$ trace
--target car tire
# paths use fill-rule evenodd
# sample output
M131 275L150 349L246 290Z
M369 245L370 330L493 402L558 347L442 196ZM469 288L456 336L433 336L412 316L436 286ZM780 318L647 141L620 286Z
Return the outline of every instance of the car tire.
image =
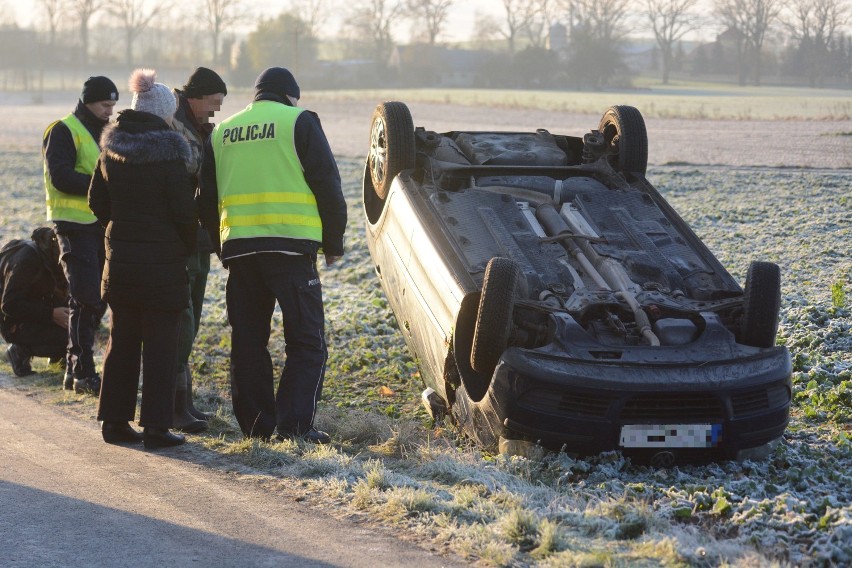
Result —
M415 167L415 143L413 122L408 106L401 102L392 101L380 103L376 108L372 116L368 165L374 189L378 198L384 200L387 196L393 180L401 171Z
M754 261L750 264L747 274L744 289L743 313L741 321L739 342L746 345L765 348L775 346L781 298L780 287L780 269L777 264L769 262Z
M632 106L619 105L610 107L606 110L600 122L598 129L604 137L607 149L607 161L616 170L620 172L638 172L644 175L647 169L648 155L648 141L647 132L644 120L639 110Z
M507 258L493 257L486 267L476 320L471 351L471 367L478 372L490 378L501 356L507 347L511 334L515 294L520 278L520 269L516 262Z

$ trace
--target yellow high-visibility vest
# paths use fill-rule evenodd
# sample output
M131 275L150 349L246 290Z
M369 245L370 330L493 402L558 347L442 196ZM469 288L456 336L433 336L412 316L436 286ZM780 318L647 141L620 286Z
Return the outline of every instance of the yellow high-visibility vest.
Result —
M98 221L87 204L87 195L73 195L59 191L53 184L49 172L46 159L44 165L44 182L46 194L47 221L68 221L85 224L90 224ZM91 177L93 173L100 153L100 149L91 134L73 113L60 120L70 129L76 150L76 156L75 171ZM55 121L48 126L44 133L43 137L44 141L52 129L59 121Z
M296 120L303 110L270 101L256 101L240 112L218 124L211 135L215 161L219 203L220 243L231 239L261 237L285 237L322 242L322 226L314 194L306 182L295 146L294 131Z

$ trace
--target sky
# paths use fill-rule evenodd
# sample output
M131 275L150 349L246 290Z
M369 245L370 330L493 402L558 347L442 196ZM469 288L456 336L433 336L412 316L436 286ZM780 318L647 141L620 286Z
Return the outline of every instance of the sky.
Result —
M477 14L486 14L494 16L500 20L505 16L501 0L457 0L451 8L451 14L448 20L447 31L440 37L438 41L451 42L462 41L470 38L473 34ZM14 8L17 23L22 26L27 27L31 26L40 9L39 2L35 0L0 0L0 7ZM285 9L290 3L285 0L264 0L256 3L262 11L261 15L268 17L276 15ZM400 38L407 37L410 25L406 23L395 31L395 37ZM711 29L699 30L697 35L712 39L715 31ZM644 2L640 0L633 0L637 14L644 10ZM711 0L704 0L701 4L707 4ZM333 28L337 27L337 23L331 23ZM348 0L338 0L344 2Z
M458 0L452 8L448 31L442 39L446 41L461 41L472 35L476 12L491 14L498 16L502 15L502 3L498 0ZM32 25L33 21L38 19L38 13L41 9L37 0L6 0L5 7L14 9L17 23L25 28ZM281 12L285 8L286 2L272 0L261 3L264 16L274 15Z

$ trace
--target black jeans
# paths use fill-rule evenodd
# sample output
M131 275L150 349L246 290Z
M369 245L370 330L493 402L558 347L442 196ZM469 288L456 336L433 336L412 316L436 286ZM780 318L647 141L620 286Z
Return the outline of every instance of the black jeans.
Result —
M173 424L175 377L177 362L177 345L180 328L180 311L162 311L146 308L112 305L112 322L109 341L105 353L102 383L98 407L98 420L110 422L128 422L134 420L141 361L143 376L142 399L139 423L142 427L170 428Z
M321 285L317 271L315 257L277 253L261 253L228 259L229 274L226 293L228 317L232 329L231 384L234 413L245 436L270 437L276 426L281 434L301 434L312 428L317 404L321 394L327 357L327 349L324 334L324 316ZM274 395L273 363L268 348L272 318L276 301L282 310L286 356L277 391Z
M101 298L101 279L105 261L104 238L102 233L83 231L64 231L57 235L60 248L60 261L69 284L69 298L68 368L73 370L74 378L92 377L95 373L94 350L95 333L105 313L107 305Z
M53 360L58 360L65 356L68 337L68 331L52 322L25 322L3 327L2 332L3 339L8 343L17 345L26 349L29 354L36 357L47 357Z

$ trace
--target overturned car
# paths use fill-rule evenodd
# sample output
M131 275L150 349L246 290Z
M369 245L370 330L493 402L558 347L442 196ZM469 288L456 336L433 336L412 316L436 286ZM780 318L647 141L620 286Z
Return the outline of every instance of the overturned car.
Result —
M531 132L435 132L415 126L404 102L384 102L374 111L363 188L367 240L377 275L425 383L424 402L435 420L449 416L462 432L489 450L520 454L541 447L583 456L616 449L636 460L662 466L695 461L764 458L780 439L788 423L791 398L791 362L787 348L775 345L780 303L780 270L774 263L752 261L743 288L739 285L645 177L648 148L644 119L634 106L614 106L605 111L598 127L581 137L554 134L542 129Z

